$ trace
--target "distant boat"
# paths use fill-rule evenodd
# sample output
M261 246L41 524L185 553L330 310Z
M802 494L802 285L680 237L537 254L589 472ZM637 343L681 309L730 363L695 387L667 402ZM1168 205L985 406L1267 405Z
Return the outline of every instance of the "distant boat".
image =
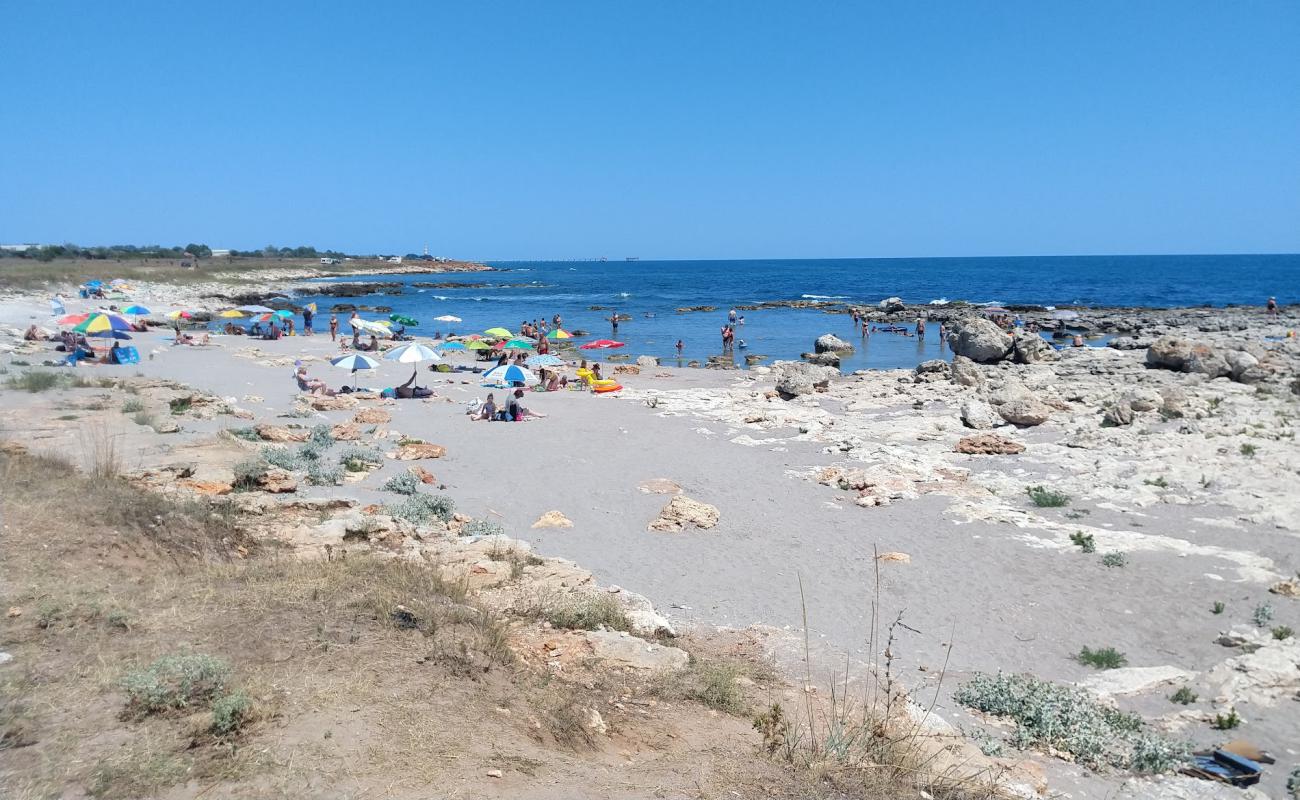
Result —
M638 261L640 257L625 257L625 261Z

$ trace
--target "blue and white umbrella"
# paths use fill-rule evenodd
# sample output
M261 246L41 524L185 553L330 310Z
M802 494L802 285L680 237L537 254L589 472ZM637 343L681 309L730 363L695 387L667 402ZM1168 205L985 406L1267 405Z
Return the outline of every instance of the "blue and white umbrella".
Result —
M466 345L462 342L458 341L448 341L438 345L439 349L446 351L458 350L462 351L467 349Z
M495 367L482 374L481 385L502 388L508 388L517 384L526 385L536 384L539 380L535 374L515 364L508 364Z
M441 361L441 356L431 348L418 342L413 342L389 350L383 355L383 359L400 363L417 363L425 361Z
M357 353L352 353L333 359L330 363L336 367L350 370L354 377L354 390L357 385L355 377L358 370L369 369L374 369L379 366L379 362L371 357Z
M275 310L262 305L247 305L236 307L236 310L248 313L271 313Z
M531 356L527 359L527 363L530 367L537 366L545 367L556 366L561 366L565 364L564 360L557 356L550 354L542 354Z

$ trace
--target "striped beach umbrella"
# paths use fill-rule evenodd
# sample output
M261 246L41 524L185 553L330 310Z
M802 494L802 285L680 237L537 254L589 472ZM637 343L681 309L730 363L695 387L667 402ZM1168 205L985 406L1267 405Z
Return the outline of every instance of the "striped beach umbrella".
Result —
M334 359L329 362L336 367L350 370L354 378L354 389L357 387L356 374L359 370L368 369L374 369L379 366L379 362L372 358L363 354L355 353L351 353Z
M413 342L396 347L386 352L383 356L384 360L402 363L417 363L425 361L441 361L441 356L431 348L421 343Z
M517 384L528 385L536 384L539 380L535 374L524 368L514 364L509 364L495 367L482 374L481 385L502 388L508 388Z
M555 340L560 339L566 339L573 338L569 332L556 328L546 334L546 338Z
M118 315L99 312L89 314L86 319L74 327L75 331L88 335L109 335L114 331L126 332L132 329L131 323Z

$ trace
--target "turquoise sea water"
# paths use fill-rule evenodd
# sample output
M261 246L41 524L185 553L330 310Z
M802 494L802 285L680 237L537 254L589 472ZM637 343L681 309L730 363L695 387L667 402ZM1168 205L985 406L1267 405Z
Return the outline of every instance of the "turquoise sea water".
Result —
M449 330L431 319L447 313L464 319L455 332L473 332L499 325L516 331L521 321L563 316L566 329L584 329L597 336L609 336L612 309L633 317L620 325L616 338L627 343L624 353L657 355L675 364L675 341L684 340L683 362L721 352L720 330L730 307L767 301L823 299L872 304L896 295L913 304L939 299L1048 305L1173 306L1244 304L1262 305L1271 294L1284 304L1300 302L1300 255L1244 255L1234 256L1009 257L988 258L704 261L496 262L497 272L454 275L401 275L364 278L405 284L401 295L370 295L362 299L305 296L299 302L317 301L323 313L336 302L389 306L424 323L413 332L426 335ZM811 348L814 337L830 331L859 345L859 353L844 362L844 369L909 367L927 358L946 357L933 325L927 340L877 334L864 341L855 332L848 316L814 310L781 308L740 312L746 321L737 334L748 346L735 352L790 359ZM715 305L716 312L677 313L677 307ZM423 282L457 282L455 288L421 288L410 285Z

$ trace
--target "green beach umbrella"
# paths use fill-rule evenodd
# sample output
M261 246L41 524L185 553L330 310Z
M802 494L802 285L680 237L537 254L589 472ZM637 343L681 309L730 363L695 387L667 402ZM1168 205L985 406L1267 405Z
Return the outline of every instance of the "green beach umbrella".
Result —
M513 334L507 329L499 327L495 327L484 331L485 334L492 337L508 339L512 338Z
M470 342L466 345L467 349L474 350L482 350L491 349L492 346L480 340L475 340Z

